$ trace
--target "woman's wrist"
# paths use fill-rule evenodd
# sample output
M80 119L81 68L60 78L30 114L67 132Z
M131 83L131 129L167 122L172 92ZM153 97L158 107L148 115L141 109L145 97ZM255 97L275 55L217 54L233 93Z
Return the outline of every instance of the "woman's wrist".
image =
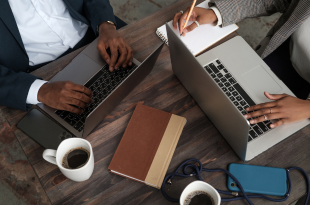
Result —
M222 19L221 15L219 11L216 7L210 7L209 11L210 10L211 10L213 15L212 14L213 18L213 23L217 25L222 25Z

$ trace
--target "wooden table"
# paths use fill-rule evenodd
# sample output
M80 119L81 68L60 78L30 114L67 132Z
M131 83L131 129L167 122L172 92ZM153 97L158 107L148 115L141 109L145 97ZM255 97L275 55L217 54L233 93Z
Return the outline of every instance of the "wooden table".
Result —
M173 171L183 161L190 158L198 158L206 168L226 168L231 163L242 163L227 143L172 72L168 47L164 47L153 70L140 85L133 90L115 109L111 114L104 119L86 139L90 142L93 148L95 159L95 167L94 172L90 179L84 182L77 183L65 178L56 166L43 160L42 153L44 149L16 128L16 123L27 113L20 111L3 107L1 111L21 145L52 204L162 204L175 204L168 201L162 196L161 191L137 182L109 173L107 168L119 143L137 103L142 103L148 106L183 116L187 119L187 123L178 143L177 147L169 167L168 173ZM192 3L188 0L181 0L139 21L132 23L119 31L133 48L135 58L142 62L162 41L155 34L156 28L171 20L175 12L183 10ZM246 164L262 165L285 168L293 166L301 166L310 174L310 126L307 126L287 139L253 159ZM33 74L48 80L69 63L81 50L80 49L48 65L36 70ZM301 174L295 171L291 173L292 178L293 190L288 200L284 204L289 204L302 196L305 192L305 182ZM203 173L202 177L209 183L217 188L226 190L226 176L221 173ZM167 186L167 192L174 197L178 197L185 186L197 178L193 177L187 179L175 178L172 186ZM254 204L274 204L265 200L253 199ZM246 204L245 201L229 202L229 204ZM230 37L235 36L235 32Z

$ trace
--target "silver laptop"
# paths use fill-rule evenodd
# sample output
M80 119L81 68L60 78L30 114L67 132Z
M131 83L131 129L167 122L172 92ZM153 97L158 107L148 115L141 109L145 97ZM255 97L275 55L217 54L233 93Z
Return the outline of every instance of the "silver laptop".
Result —
M133 65L126 68L120 68L116 71L110 72L107 64L100 55L97 49L97 39L89 45L78 55L61 71L54 76L49 82L60 81L71 81L74 83L86 86L93 92L92 98L94 102L85 108L83 114L75 114L67 111L57 110L41 103L37 105L40 108L75 136L78 137L86 137L132 90L149 74L154 66L163 46L163 43L141 63L135 59L133 59Z
M180 39L181 38L177 32L166 24L173 72L196 101L201 108L240 158L244 161L248 161L286 138L310 123L308 119L300 122L284 125L271 129L269 126L272 122L268 120L264 122L250 125L243 115L246 114L245 108L253 105L271 101L264 96L264 91L274 94L280 94L284 93L295 96L282 81L272 72L268 66L242 38L238 36L233 38L201 55L196 57L190 52L186 46Z

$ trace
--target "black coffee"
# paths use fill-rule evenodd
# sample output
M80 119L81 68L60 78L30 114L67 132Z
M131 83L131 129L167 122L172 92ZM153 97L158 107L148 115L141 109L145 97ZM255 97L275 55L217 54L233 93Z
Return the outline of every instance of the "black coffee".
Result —
M187 195L184 202L184 205L215 205L215 203L213 199L207 192L201 191L194 191Z
M78 148L75 148L68 151L65 155L62 162L63 167L69 169L75 169L79 168L83 166L87 163L89 158L89 151L81 147Z

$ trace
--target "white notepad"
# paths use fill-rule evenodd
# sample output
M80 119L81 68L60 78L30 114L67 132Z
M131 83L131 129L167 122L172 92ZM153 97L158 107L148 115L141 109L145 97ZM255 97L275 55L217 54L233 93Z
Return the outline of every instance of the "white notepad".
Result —
M185 38L179 34L178 30L174 30L178 35L189 49L192 53L195 56L203 51L215 43L233 32L238 29L238 26L235 24L224 27L221 28L221 27L208 24L204 24L206 25L201 25L192 31L186 34ZM168 41L166 29L165 25L162 26L158 28L157 29L156 33L168 46ZM201 3L196 7L208 8L208 2L210 1L205 1ZM172 21L168 22L168 24L171 28L173 28ZM188 25L189 25L194 22L188 21Z

